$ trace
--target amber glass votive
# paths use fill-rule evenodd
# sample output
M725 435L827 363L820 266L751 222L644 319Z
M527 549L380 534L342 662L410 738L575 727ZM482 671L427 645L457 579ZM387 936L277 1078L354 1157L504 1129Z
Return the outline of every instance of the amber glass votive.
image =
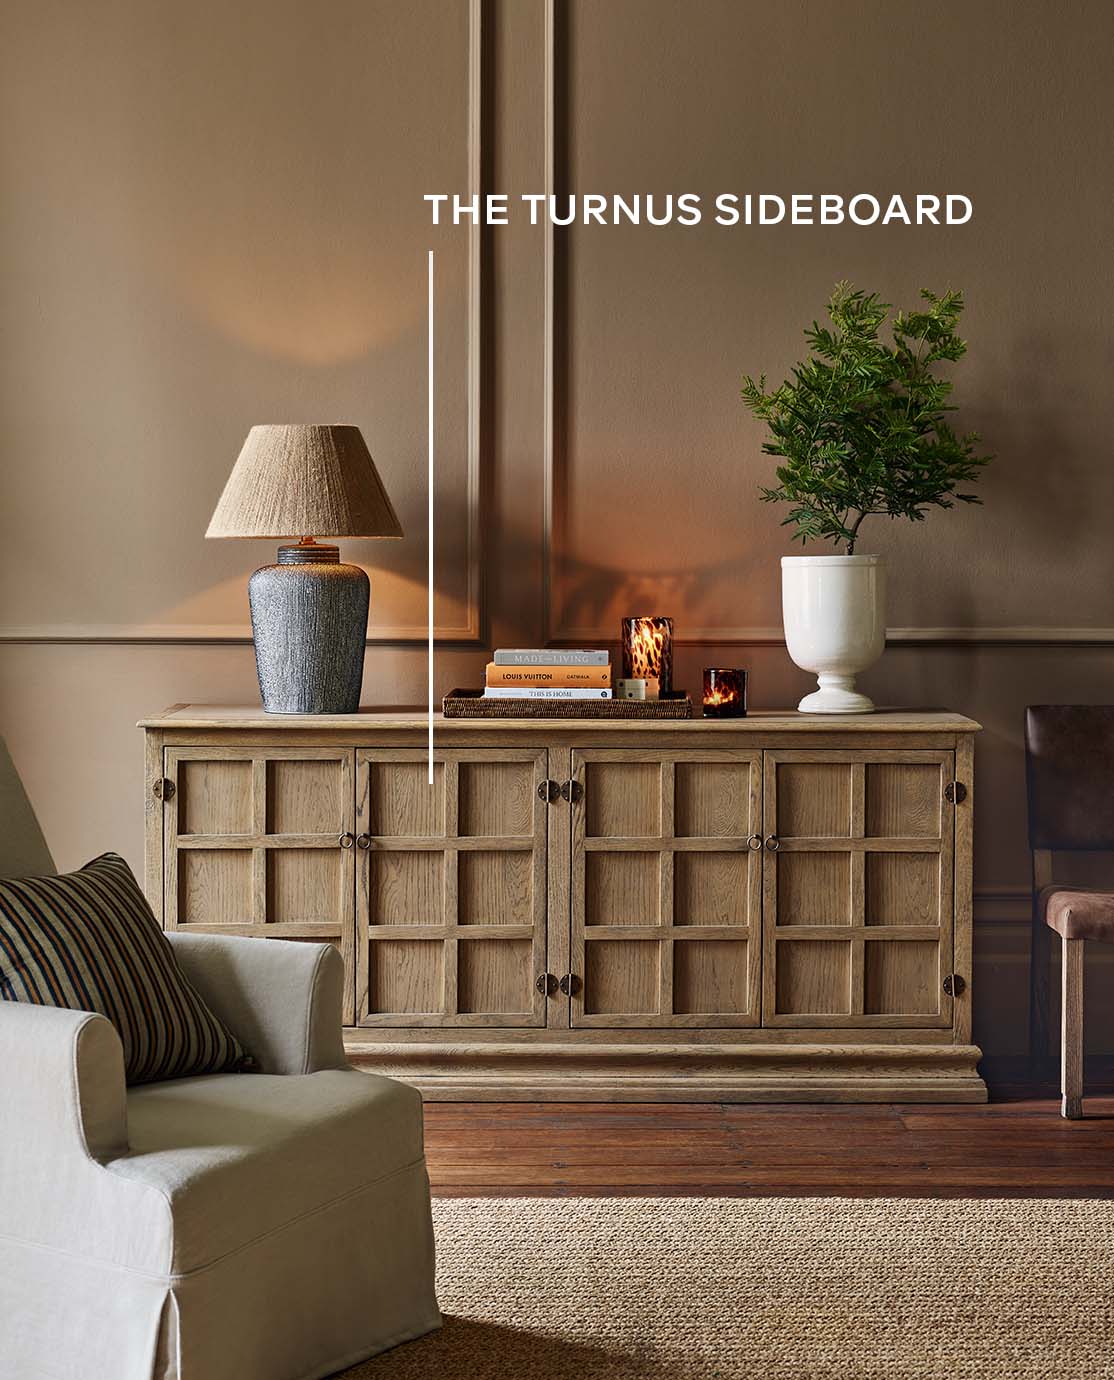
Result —
M622 621L622 662L624 679L657 679L660 696L666 696L672 692L672 667L673 655L672 642L673 626L671 617L626 617Z
M716 718L745 717L747 710L747 671L736 668L703 668L703 712L705 717Z

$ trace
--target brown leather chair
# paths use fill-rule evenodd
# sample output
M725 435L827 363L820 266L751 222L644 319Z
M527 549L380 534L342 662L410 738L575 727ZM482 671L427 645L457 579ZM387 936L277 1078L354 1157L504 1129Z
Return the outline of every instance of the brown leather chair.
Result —
M1033 858L1033 918L1030 984L1030 1057L1042 1071L1048 1058L1049 963L1052 930L1062 939L1062 1030L1061 1055L1062 1114L1070 1119L1082 1116L1083 1068L1083 947L1086 939L1114 942L1114 892L1054 885L1054 854L1071 851L1114 852L1114 706L1030 706L1025 713L1030 846Z

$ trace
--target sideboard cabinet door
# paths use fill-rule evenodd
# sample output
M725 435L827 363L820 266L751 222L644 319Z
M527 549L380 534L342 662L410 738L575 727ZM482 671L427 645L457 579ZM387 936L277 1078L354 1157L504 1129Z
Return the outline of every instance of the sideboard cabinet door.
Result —
M546 803L547 755L546 750L483 748L436 751L433 786L428 783L428 757L424 750L357 749L356 1018L359 1026L417 1026L525 1027L545 1025L547 994L536 985L546 968Z
M950 1027L953 1003L942 987L951 969L954 904L954 809L944 796L955 767L951 750L854 750L842 751L768 750L764 757L764 1025L795 1027Z
M172 747L165 749L165 773L174 786L165 808L164 916L167 929L335 943L345 959L348 976L345 1019L351 1022L354 985L354 885L352 840L354 819L353 749L344 747L257 748L255 747Z
M570 1022L575 1027L747 1027L759 1022L761 855L755 848L761 817L761 751L654 751L586 749L573 752L573 778L580 788L572 804L571 961L574 979L570 996Z

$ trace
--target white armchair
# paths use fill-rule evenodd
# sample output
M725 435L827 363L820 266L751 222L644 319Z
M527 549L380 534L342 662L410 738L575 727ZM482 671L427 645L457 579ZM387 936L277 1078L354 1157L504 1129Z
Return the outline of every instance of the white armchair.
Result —
M438 1326L428 1182L423 1158L421 1096L405 1085L347 1067L339 1028L343 963L330 946L227 937L172 934L176 955L191 981L257 1059L262 1072L192 1078L125 1088L121 1044L112 1024L98 1015L0 1001L0 1377L22 1380L73 1375L86 1380L316 1380Z

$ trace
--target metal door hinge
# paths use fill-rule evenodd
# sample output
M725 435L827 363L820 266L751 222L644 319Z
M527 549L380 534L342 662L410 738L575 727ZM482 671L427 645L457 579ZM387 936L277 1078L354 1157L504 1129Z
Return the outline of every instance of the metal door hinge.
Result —
M560 991L567 996L574 995L580 988L580 980L576 975L569 973L562 977L559 984Z
M955 997L962 995L966 988L966 982L964 978L957 974L949 974L943 981L943 990L947 995Z
M555 801L560 794L560 786L555 780L547 779L538 784L537 793L539 799L546 803L551 803Z
M173 798L176 788L174 782L168 778L160 778L155 781L152 788L154 796L165 803Z
M956 780L948 783L945 789L945 797L949 803L956 804L962 803L966 798L968 793L965 784Z
M577 803L583 796L583 785L574 779L569 779L563 783L560 789L561 798L570 803Z
M535 985L536 990L544 996L552 996L558 989L558 981L555 975L547 972L541 974L536 978Z

